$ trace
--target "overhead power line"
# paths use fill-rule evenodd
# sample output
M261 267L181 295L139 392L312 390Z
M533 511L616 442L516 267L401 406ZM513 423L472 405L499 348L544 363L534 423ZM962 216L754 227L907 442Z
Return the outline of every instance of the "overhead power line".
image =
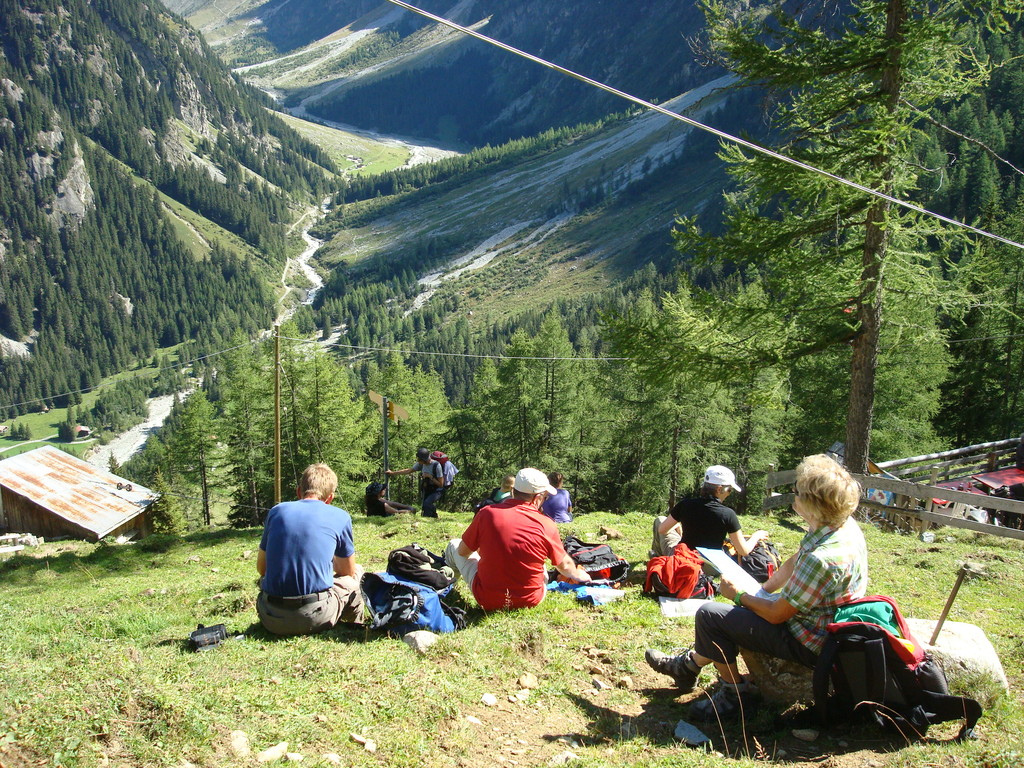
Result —
M598 362L615 361L625 361L629 359L625 357L553 357L531 356L517 356L427 351L411 349L376 347L333 343L332 347L371 352L396 353L410 355L417 355L474 359L513 360L548 361ZM315 340L283 337L280 339L303 343L320 343Z
M630 357L548 357L502 354L475 354L468 352L437 352L420 349L403 349L396 347L375 347L336 343L331 346L365 352L396 352L400 354L418 354L436 357L463 357L467 359L510 360L523 360L581 362L625 362ZM202 360L259 343L260 339L254 339L248 343L222 349L171 365L158 368L157 372L177 368L184 368ZM32 404L70 395L89 392L109 384L109 382L90 387L20 402L0 403L0 408L13 408L17 406L28 406ZM965 339L948 339L946 344L965 344L977 341L988 341L1024 338L1024 334L1007 334L999 336L977 336ZM281 336L282 341L293 341L305 344L319 344L315 339L298 339L287 336Z
M0 404L0 408L11 408L43 403L64 397L79 394L85 394L101 388L110 384L110 382L104 382L94 386L51 395L26 401L6 404ZM153 373L158 374L162 371L166 370L183 368L209 358L257 343L260 339L254 339L247 343L212 352L186 361L180 361L176 363L156 368ZM150 375L148 372L142 372L131 378L139 378Z
M755 152L830 179L838 183L912 211L922 214L993 240L1024 250L1024 244L924 208L920 206L866 186L720 130L630 94L463 26L401 0L387 0L393 4L503 50L648 109L652 110Z

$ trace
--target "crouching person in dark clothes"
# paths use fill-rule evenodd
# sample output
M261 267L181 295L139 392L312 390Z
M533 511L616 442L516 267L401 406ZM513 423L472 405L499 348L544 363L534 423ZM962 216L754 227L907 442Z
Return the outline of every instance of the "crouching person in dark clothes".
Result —
M695 616L695 639L693 648L673 657L652 649L646 652L647 663L656 671L672 677L679 688L687 692L693 690L702 667L714 663L720 679L717 692L692 704L690 714L691 719L708 720L735 714L752 703L753 685L739 674L736 661L740 647L814 667L827 637L826 626L832 621L837 607L865 595L867 586L867 553L862 532L852 516L860 500L860 487L840 465L824 454L807 457L796 469L796 491L793 508L808 526L799 548L762 587L768 592L779 592L779 596L760 597L740 591L723 577L719 593L734 602L736 607L710 602L700 607Z
M304 471L297 489L298 500L277 504L268 512L257 558L257 569L261 577L261 589L257 601L257 612L264 628L277 635L313 634L330 628L341 622L361 624L363 619L363 604L359 586L362 568L356 564L351 517L346 511L330 505L337 487L337 475L325 464L312 464Z

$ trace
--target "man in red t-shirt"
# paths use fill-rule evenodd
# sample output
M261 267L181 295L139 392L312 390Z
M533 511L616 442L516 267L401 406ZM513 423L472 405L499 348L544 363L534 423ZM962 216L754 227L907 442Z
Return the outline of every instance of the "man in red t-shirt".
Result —
M511 497L502 502L484 507L476 515L462 537L449 542L445 554L446 562L459 570L483 610L494 610L537 606L543 599L546 589L545 561L550 560L558 571L572 581L589 582L591 577L577 566L564 550L556 525L539 511L547 497L556 493L543 472L533 468L523 468L516 476Z

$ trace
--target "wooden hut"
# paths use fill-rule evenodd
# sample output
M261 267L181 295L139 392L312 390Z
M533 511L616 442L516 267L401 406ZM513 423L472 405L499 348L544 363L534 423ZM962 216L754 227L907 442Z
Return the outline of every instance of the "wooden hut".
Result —
M10 531L46 537L67 536L95 541L111 535L133 535L140 538L152 532L147 512L150 504L158 497L154 492L96 467L52 446L47 445L0 462L0 526Z

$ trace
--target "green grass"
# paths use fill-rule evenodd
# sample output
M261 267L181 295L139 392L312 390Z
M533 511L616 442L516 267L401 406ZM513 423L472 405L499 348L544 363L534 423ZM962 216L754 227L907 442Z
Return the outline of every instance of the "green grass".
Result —
M403 147L377 141L366 137L297 118L285 113L278 113L279 117L304 137L324 149L342 172L352 175L363 175L383 173L402 166L409 158L409 151Z
M537 610L482 615L460 584L458 601L469 610L470 627L442 639L422 658L398 640L346 627L312 637L277 639L259 629L254 608L259 530L222 529L179 538L155 537L127 546L57 541L0 564L0 660L6 681L0 688L0 764L13 757L63 765L246 765L228 748L231 731L245 731L255 753L284 741L309 764L321 766L323 753L337 752L346 766L407 766L548 765L552 757L570 749L584 766L744 766L756 764L757 742L768 756L784 748L792 765L944 767L1010 766L1024 720L1021 698L1024 623L1017 582L1024 560L1019 543L944 528L932 544L872 529L867 531L871 561L871 591L895 595L909 617L936 618L963 559L984 563L989 577L964 584L949 619L982 625L1002 657L1013 691L981 720L982 740L963 745L944 744L956 727L933 726L934 741L908 746L869 730L848 729L805 744L774 728L770 711L747 722L748 757L741 728L707 729L724 758L678 748L671 733L686 709L642 661L645 647L680 648L692 639L691 621L662 618L656 604L631 587L626 599L600 609L587 608L565 595L551 595ZM369 570L382 570L389 550L416 540L439 552L447 538L461 534L471 515L460 512L434 520L356 518L358 561ZM618 553L641 566L646 557L650 517L594 513L563 527L591 541L603 524L620 529L626 538L611 542ZM207 652L191 653L185 639L198 624L225 623L230 632L246 635ZM793 551L801 534L791 517L744 520L746 530L767 527L785 554ZM508 701L522 673L533 672L541 682L523 704ZM632 686L593 691L594 676L614 684L629 676ZM350 738L355 733L374 740L378 750L369 753ZM481 704L484 693L497 695L498 707Z
M56 436L59 425L67 419L67 408L53 408L48 411L35 411L1 422L12 427L16 424L24 424L29 427L32 439L27 442L14 438L10 431L0 438L0 460L21 454L39 447L44 444L53 444L80 457L97 443L95 438L68 444L57 440ZM157 370L152 364L152 358L145 365L132 368L104 378L96 387L87 392L81 393L81 403L76 408L81 412L86 412L94 406L96 400L105 389L121 380L141 376L151 380L157 376ZM172 363L178 360L178 350L181 345L160 350L158 357ZM94 429L94 433L98 434L97 428L103 425L88 424L89 418L84 416L83 422Z

